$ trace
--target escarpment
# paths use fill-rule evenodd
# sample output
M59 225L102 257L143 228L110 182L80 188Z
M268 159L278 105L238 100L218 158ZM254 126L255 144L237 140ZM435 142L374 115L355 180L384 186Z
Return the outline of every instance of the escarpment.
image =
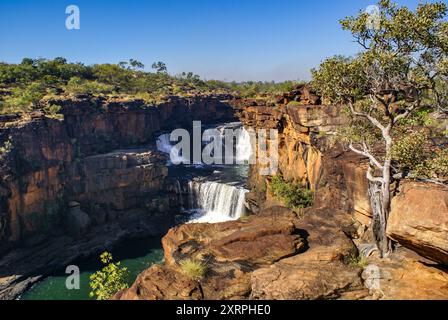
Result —
M124 237L131 236L163 235L174 223L174 217L179 211L180 206L175 183L168 178L167 156L157 151L154 134L161 130L180 127L188 129L194 119L205 122L233 120L235 116L232 107L217 96L194 96L190 98L171 97L168 101L157 105L148 105L142 100L128 100L85 97L49 102L60 106L64 120L58 120L47 117L40 111L33 112L28 120L19 121L18 116L1 117L0 122L0 145L8 145L8 150L1 154L0 172L0 298L13 298L43 275L76 259L98 253Z
M64 121L50 119L38 112L33 113L30 121L14 124L14 116L0 118L0 137L2 144L9 140L11 147L2 160L0 193L0 298L14 298L49 271L68 264L76 258L95 254L124 237L144 235L163 235L164 264L152 266L140 274L131 287L116 294L115 299L141 300L152 299L448 299L447 252L447 188L429 183L402 181L395 189L388 234L397 244L397 250L389 257L380 260L372 250L363 250L372 243L371 226L372 217L365 174L366 161L346 150L331 137L345 121L338 107L329 105L306 86L299 86L294 91L275 98L275 103L264 99L234 99L223 101L232 97L209 97L175 98L154 107L138 100L126 101L85 98L58 101ZM246 205L253 214L235 221L213 224L192 223L175 226L175 217L181 206L176 182L170 179L166 165L167 157L156 150L154 136L158 131L178 127L190 127L193 120L224 122L239 119L246 128L278 130L278 172L285 181L298 183L314 192L314 206L296 212L287 208L270 191L271 176L261 175L262 163L250 165L248 185L251 192L246 194ZM185 260L205 263L201 277L192 277L182 266ZM364 262L359 260L362 254L369 255ZM437 194L436 202L430 197Z
M251 165L249 179L250 193L246 195L247 204L255 214L236 221L214 224L188 224L172 228L162 240L165 254L165 264L153 266L143 272L129 289L119 292L113 299L133 300L184 299L190 300L207 299L448 299L448 274L443 263L446 258L445 243L447 228L445 222L448 212L445 205L448 189L429 183L402 182L395 193L388 233L397 243L395 252L388 257L380 259L376 252L368 249L372 243L371 224L372 215L368 196L365 160L332 142L331 136L345 120L335 106L321 105L321 98L300 86L295 92L278 97L274 104L262 99L241 99L232 102L236 114L247 128L262 129L277 129L279 133L279 155L278 172L285 180L299 183L314 191L314 205L298 213L284 207L269 191L271 177L260 174L260 163ZM204 263L206 268L200 279L193 278L182 264L186 259ZM430 201L429 192L437 193L437 201ZM418 201L420 195L428 201Z

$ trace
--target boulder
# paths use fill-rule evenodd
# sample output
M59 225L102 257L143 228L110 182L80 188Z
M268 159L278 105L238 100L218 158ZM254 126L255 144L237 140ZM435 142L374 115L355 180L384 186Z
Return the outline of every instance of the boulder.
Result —
M373 298L385 300L448 300L448 273L433 263L419 256L408 249L402 247L397 249L394 253L386 258L380 258L376 256L369 257L369 265L365 270L376 270L376 274L371 280L376 281L370 289ZM364 281L368 278L363 274ZM369 282L365 281L366 285Z
M277 208L262 212L256 216L245 217L241 220L214 224L187 224L172 228L162 240L165 256L165 266L154 266L141 274L131 288L121 293L115 298L124 299L188 299L192 298L215 299L247 299L251 291L251 272L262 266L267 266L289 256L296 254L305 248L304 240L295 226L298 216L287 208ZM198 282L190 280L183 273L179 263L185 259L199 260L207 265L207 271L203 279Z
M401 188L401 192L392 199L391 211L388 222L387 231L388 236L402 245L415 251L423 256L443 264L448 264L448 187L441 186L434 184L415 182L407 182Z
M357 290L363 288L359 275L359 269L345 264L346 257L356 254L357 250L352 241L347 237L343 231L344 226L349 226L351 222L349 215L340 211L325 209L308 211L307 216L297 223L296 227L305 231L308 250L300 254L281 260L270 266L258 269L253 272L251 278L251 299L278 299L282 300L338 298L342 292Z
M154 265L139 275L133 285L127 290L122 291L116 294L113 299L116 300L198 300L203 297L200 285L199 283L190 279L182 273L170 268L165 268L159 265Z

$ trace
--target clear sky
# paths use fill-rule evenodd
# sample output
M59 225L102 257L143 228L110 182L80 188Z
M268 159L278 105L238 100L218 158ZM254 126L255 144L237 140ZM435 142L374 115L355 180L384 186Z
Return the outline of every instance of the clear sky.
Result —
M115 63L132 58L142 61L148 69L154 61L165 61L171 74L175 74L184 71L192 71L205 79L236 80L266 80L309 79L309 70L326 57L336 54L354 54L358 48L352 41L350 34L341 30L338 20L344 17L366 9L368 5L375 4L376 0L121 0L0 0L0 61L20 62L23 57L43 58L65 57L70 61L89 64L110 62ZM81 29L69 31L65 27L66 7L73 4L80 8ZM414 8L420 0L397 0L398 3Z

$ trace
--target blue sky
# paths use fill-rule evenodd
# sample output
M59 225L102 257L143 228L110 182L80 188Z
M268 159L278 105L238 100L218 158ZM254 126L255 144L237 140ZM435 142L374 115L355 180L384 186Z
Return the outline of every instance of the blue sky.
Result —
M106 0L0 0L0 61L20 62L23 57L43 58L65 57L71 61L78 61L88 64L108 62L114 63L132 58L142 61L149 68L152 62L161 60L167 64L170 73L175 74L184 71L192 71L206 79L237 80L268 80L307 79L311 68L316 66L326 57L336 54L354 54L359 49L352 41L350 34L341 30L337 20L365 8L377 0L133 0L120 1ZM81 10L81 29L69 31L65 28L66 6L76 4ZM418 0L397 0L401 4L414 7L418 4Z

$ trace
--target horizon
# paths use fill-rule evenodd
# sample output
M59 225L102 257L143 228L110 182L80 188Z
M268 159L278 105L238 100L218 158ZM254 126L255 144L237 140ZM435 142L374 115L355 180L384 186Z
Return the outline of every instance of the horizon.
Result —
M79 0L74 2L60 1L57 5L53 1L7 0L0 4L0 35L2 42L0 49L0 62L19 63L24 58L47 58L64 57L70 62L80 62L88 65L106 63L117 63L133 58L144 63L146 72L150 70L152 62L161 61L166 63L170 74L174 75L190 71L207 80L237 81L263 81L310 80L310 70L320 64L325 58L335 55L352 55L358 53L358 49L349 32L342 30L338 21L349 15L353 15L377 2L370 0L352 1L346 0L338 2L327 1L319 2L286 0L274 1L213 1L199 0L187 3L179 0L159 1L130 1L124 7L117 2ZM80 30L67 30L65 26L67 5L79 6L81 26ZM396 3L414 8L419 0L400 0Z

